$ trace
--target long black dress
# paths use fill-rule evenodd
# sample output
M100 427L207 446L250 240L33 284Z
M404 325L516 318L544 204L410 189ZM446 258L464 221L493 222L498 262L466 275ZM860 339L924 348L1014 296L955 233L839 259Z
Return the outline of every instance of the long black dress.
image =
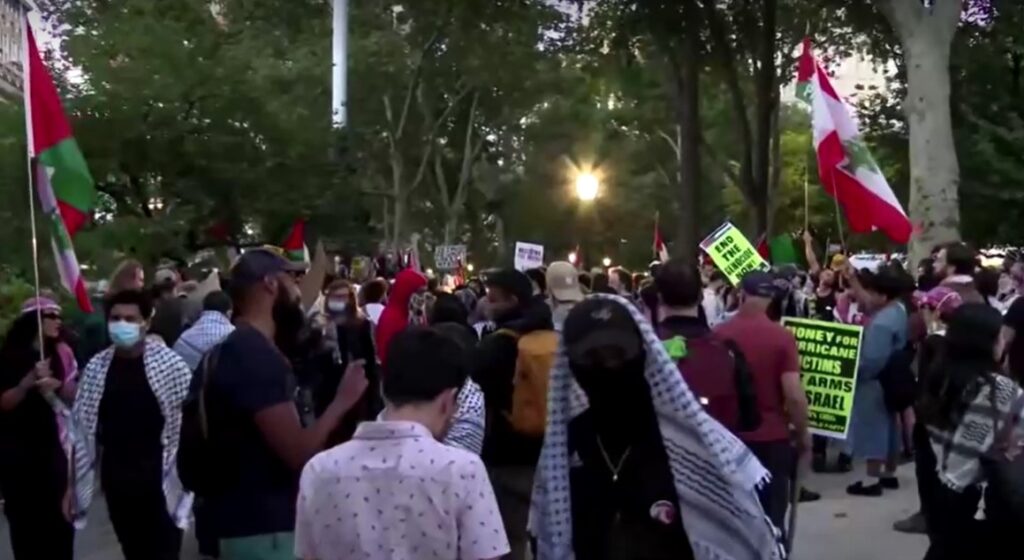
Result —
M54 559L59 560L73 558L74 527L64 518L61 506L64 494L68 487L68 461L60 443L55 413L39 392L32 389L13 411L0 412L0 489L5 500L4 510L9 524L13 555L16 560ZM0 393L16 387L33 368L38 358L38 351L29 347L22 349L8 349L0 359ZM54 345L46 350L54 377L63 381L66 376Z

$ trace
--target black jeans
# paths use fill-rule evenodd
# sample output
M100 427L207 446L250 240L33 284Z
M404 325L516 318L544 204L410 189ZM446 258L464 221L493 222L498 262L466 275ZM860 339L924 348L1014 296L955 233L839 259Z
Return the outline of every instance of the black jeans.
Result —
M8 489L4 494L4 511L8 521L12 552L15 560L71 560L73 556L74 528L64 517L61 510L60 499L34 492L32 488L27 488L25 492Z
M789 504L791 486L796 457L795 450L789 440L773 442L748 442L747 445L771 476L771 481L763 486L758 492L760 500L765 512L779 530L785 530L785 518Z
M182 532L174 523L169 515L161 486L152 484L141 486L126 484L109 484L105 486L106 498L110 519L126 560L175 560L179 559L182 540Z

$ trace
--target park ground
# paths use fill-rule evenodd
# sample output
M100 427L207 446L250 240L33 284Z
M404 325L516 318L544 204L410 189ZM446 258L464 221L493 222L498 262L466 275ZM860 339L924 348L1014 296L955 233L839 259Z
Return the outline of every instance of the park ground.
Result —
M822 501L800 505L793 560L915 560L924 557L928 539L924 537L895 533L891 527L893 522L906 516L916 510L918 503L912 465L907 465L900 468L901 490L889 492L883 498L864 498L850 497L845 494L845 486L858 479L858 472L847 475L808 475L806 486L823 494ZM92 512L89 526L78 538L76 543L78 560L114 560L122 557L102 503ZM0 525L0 560L12 560L6 524ZM194 538L187 534L181 560L199 560Z

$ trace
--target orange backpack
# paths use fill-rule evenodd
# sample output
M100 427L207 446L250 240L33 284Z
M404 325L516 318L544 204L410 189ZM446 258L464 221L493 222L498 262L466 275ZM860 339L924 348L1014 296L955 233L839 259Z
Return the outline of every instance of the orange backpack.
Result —
M528 436L543 437L546 426L547 399L549 378L556 357L560 336L554 331L547 330L535 331L521 336L516 332L508 330L500 330L495 332L516 339L518 351L513 383L512 410L504 413L515 431Z

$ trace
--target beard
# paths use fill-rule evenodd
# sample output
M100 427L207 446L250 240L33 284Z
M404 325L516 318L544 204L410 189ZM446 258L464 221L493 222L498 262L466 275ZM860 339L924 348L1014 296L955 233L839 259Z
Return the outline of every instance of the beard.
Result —
M299 302L292 299L284 289L279 291L272 310L273 319L275 324L275 343L286 356L292 357L299 342L300 334L305 324L305 315Z

